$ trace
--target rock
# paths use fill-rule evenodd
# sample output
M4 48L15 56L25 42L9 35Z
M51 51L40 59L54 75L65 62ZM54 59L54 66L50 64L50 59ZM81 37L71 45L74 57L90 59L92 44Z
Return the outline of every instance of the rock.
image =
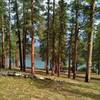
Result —
M15 76L15 72L8 72L7 75L10 76Z
M30 75L24 75L24 78L30 78Z
M0 75L5 76L7 76L8 73L6 72L0 72Z
M15 76L19 77L17 76L22 76L22 73L15 73Z
M49 78L44 78L47 80L52 80Z
M37 79L44 80L45 78L41 76L36 76Z

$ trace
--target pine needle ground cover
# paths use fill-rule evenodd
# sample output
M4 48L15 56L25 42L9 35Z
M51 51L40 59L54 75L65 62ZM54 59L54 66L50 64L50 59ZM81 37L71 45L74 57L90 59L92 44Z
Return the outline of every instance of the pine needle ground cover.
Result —
M86 83L84 82L67 79L65 80L67 81L56 81L52 79L53 80L49 80L43 79L45 80L37 79L27 79L23 78L11 77L5 76L7 77L1 76L0 77L0 100L73 100L100 100L100 86L99 82L91 83Z

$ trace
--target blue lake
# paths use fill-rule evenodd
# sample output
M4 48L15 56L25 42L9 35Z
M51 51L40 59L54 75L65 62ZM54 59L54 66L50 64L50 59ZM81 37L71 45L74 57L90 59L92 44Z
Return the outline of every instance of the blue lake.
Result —
M44 69L45 65L45 62L40 59L42 58L38 57L35 57L35 67L39 69ZM28 56L26 58L26 66L27 68L31 68L31 58L32 57ZM9 59L8 57L5 61L6 66L9 66ZM15 66L15 62L13 60L12 62L12 66ZM19 64L20 66L20 61Z
M36 58L35 61L35 67L40 69L44 69L45 63L46 62L43 62L40 58ZM26 57L26 65L27 67L31 67L31 58L30 57Z

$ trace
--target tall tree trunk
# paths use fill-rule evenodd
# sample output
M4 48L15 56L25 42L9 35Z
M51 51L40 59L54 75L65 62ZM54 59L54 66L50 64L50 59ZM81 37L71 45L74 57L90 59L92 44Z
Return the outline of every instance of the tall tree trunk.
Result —
M76 77L76 70L77 58L77 54L78 40L78 31L79 33L78 24L78 8L79 10L78 5L78 0L75 0L75 2L77 6L76 7L75 20L75 33L74 37L75 37L74 47L73 60L73 66L72 64L73 70L73 79L77 78Z
M19 65L18 54L18 49L16 47L15 59L15 67L18 67ZM17 43L16 44L17 46Z
M23 27L23 71L25 71L26 65L26 27L25 24L26 26L25 13L25 3L24 2L26 1L23 0L23 20L24 18Z
M89 19L89 25L88 38L88 44L87 42L88 46L88 53L87 64L86 73L85 82L89 82L90 81L91 73L92 62L92 58L93 44L93 30L94 22L94 18L95 4L95 0L92 0L90 4L90 13L88 21Z
M19 47L19 51L20 63L20 69L23 70L22 57L22 51L21 46L22 48L21 43L20 28L19 20L18 11L18 2L19 1L15 0L15 2L16 10L15 8L16 12L17 24L17 29L18 39Z
M11 1L9 0L9 69L11 69L11 13L10 15L11 11L11 6L10 8L11 4L10 6Z
M68 78L71 78L71 54L70 53L71 51L69 46L69 59L68 72Z
M71 51L72 39L72 32L70 36L69 47L69 60L68 73L68 78L71 78Z
M48 69L49 65L48 67L49 63L49 37L50 25L49 26L50 18L50 0L47 0L48 9L47 20L47 38L46 51L46 74L49 74L49 67Z
M55 74L59 73L58 72L58 58L56 54L55 65ZM59 75L58 74L58 76L59 76Z
M52 53L52 76L54 74L55 64L55 0L53 0L53 24L52 22L53 26L53 36L52 40L53 38L52 43L52 50L53 48Z
M60 75L60 67L61 63L60 65L61 61L60 52L58 52L58 67L57 65L58 69L57 67L57 74L59 78Z
M5 57L4 44L5 39L4 28L4 16L2 14L2 68L5 68Z
M26 65L26 30L24 26L23 28L23 71L25 71Z
M98 69L98 76L100 73L100 59L98 59L97 67Z
M72 60L73 54L73 40L74 28L74 23L72 26L71 34L70 34L69 47L69 61L68 74L68 78L71 78L71 71L72 67L71 69L72 66L72 62L73 58ZM72 52L72 53L71 54L71 52Z
M62 7L60 10L60 14L59 12L60 16L59 18L60 22L60 29L61 29L59 34L59 38L58 49L58 78L60 74L60 69L61 57L61 43L63 30L62 20L61 16L62 18Z
M35 56L34 58L35 53L34 48L34 19L35 21L34 16L34 6L35 0L31 0L31 20L32 30L32 34L31 32L32 36L32 40L31 53L31 58L32 70L32 75L35 75L35 58L34 60Z
M100 73L100 56L99 54L98 61L98 76Z

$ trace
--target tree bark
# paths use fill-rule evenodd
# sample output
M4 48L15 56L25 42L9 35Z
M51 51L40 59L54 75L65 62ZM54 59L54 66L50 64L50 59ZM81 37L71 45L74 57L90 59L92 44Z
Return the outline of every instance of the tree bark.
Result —
M24 26L23 28L23 71L25 71L26 67L26 30Z
M53 0L53 24L52 22L53 26L53 37L52 40L53 38L52 43L52 75L54 75L55 65L55 0Z
M11 1L9 0L9 69L11 69L11 15L10 12L11 14L11 9L10 5Z
M49 74L49 67L48 69L49 65L48 67L49 63L49 34L50 28L49 24L50 14L50 0L47 0L48 10L47 21L48 19L47 24L47 38L46 51L46 74Z
M5 55L4 44L5 40L4 27L4 16L2 14L2 68L5 68Z
M70 38L70 43L69 43L69 66L68 66L68 78L71 78L71 38ZM70 36L71 37L71 36Z
M92 62L92 58L93 44L93 30L94 22L94 18L95 4L95 0L92 0L90 4L90 12L91 10L89 17L89 25L88 38L88 44L87 42L88 46L88 55L86 56L88 56L87 60L87 64L86 73L85 82L90 82L91 76L91 72Z
M22 47L21 42L20 29L19 19L18 12L18 2L19 1L15 0L16 12L17 25L17 29L18 39L19 47L19 51L20 63L20 70L23 70L22 57L22 48L21 50Z
M97 67L98 69L98 76L100 73L100 60L98 59Z
M34 45L34 19L35 21L34 16L34 4L35 0L31 0L31 19L32 31L32 40L31 53L31 58L32 70L31 69L32 75L35 75L35 61L34 54L35 56Z
M75 0L76 5L77 5L76 9L75 18L75 32L74 36L75 38L74 45L74 49L73 53L74 51L73 56L73 66L72 64L73 70L73 79L77 78L76 77L76 70L77 58L77 54L78 40L78 35L79 31L78 26L78 8L79 10L78 6L78 2L79 1Z
M23 0L23 20L24 18L23 27L23 71L27 70L26 69L26 26L24 25L26 25L25 12L25 3L24 2L26 1Z
M15 67L18 67L19 65L18 54L18 49L16 48L15 60ZM17 43L16 44L17 46Z

